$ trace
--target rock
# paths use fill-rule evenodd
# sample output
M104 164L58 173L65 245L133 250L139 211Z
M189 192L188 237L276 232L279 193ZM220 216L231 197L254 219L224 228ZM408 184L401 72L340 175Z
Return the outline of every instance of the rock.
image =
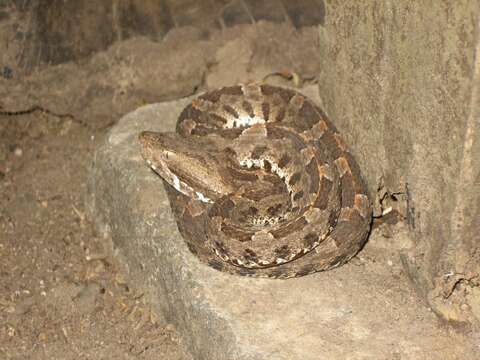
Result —
M187 248L176 227L162 183L141 159L137 135L141 130L173 131L177 116L190 99L181 100L145 106L125 116L113 127L102 145L97 149L89 181L88 207L91 215L100 230L112 237L116 260L122 263L130 287L140 287L151 303L154 311L176 326L195 359L223 360L242 359L306 360L360 358L391 358L414 359L423 357L427 352L431 358L449 359L456 355L466 360L474 345L457 338L452 340L444 329L438 329L435 316L416 300L405 276L392 277L388 269L380 263L367 263L361 267L351 263L334 270L305 277L286 280L252 279L222 273L202 264Z
M340 3L328 5L324 26L319 26L319 84L326 111L352 147L372 194L381 186L394 192L398 208L405 218L413 245L415 263L405 267L419 283L426 279L431 282L452 270L460 273L480 272L478 230L480 226L480 175L479 107L480 61L472 55L479 52L478 27L480 8L473 2L448 4L404 1L390 2L357 2L347 9ZM420 289L428 300L436 289ZM471 317L468 321L480 327L480 318ZM344 21L349 18L363 19L360 21ZM435 308L437 302L428 304ZM438 313L445 313L439 307Z

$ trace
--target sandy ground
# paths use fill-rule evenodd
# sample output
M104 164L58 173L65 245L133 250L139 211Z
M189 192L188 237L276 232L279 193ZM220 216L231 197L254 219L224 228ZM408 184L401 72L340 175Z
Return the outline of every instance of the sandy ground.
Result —
M261 79L272 73L298 74L304 82L311 82L318 69L315 60L318 45L315 28L296 32L286 26L261 24L256 27L241 27L204 39L193 29L186 28L173 31L162 43L155 43L141 37L116 44L108 50L78 64L72 63L47 68L26 76L16 73L12 77L0 79L0 226L0 359L188 359L175 328L153 312L141 293L132 291L115 264L105 257L102 242L86 215L84 203L88 173L95 147L112 125L124 114L143 104L182 97L207 89L251 79ZM295 76L293 81L302 84Z
M84 127L73 122L38 112L30 115L2 118L0 128L2 162L0 190L0 272L0 359L74 359L83 358L108 359L153 358L188 359L183 353L175 329L168 324L160 323L143 300L141 293L133 293L112 264L102 259L102 248L89 221L85 218L83 201L87 171L94 145L91 134Z

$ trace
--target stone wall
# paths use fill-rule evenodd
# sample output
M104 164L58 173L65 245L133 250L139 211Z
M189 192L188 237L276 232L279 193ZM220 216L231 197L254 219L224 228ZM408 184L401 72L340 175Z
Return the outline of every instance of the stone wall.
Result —
M396 207L408 226L406 231L415 246L402 254L403 262L417 289L437 313L446 319L467 322L472 319L472 313L480 319L480 296L478 275L480 271L480 190L479 93L480 79L479 24L480 6L477 1L440 2L430 1L388 0L365 2L343 1L329 1L326 5L325 25L319 27L321 49L319 56L321 67L319 77L320 91L326 110L345 136L358 156L372 194L376 195L382 190L382 200L390 200L389 206L380 206L377 195L377 215Z

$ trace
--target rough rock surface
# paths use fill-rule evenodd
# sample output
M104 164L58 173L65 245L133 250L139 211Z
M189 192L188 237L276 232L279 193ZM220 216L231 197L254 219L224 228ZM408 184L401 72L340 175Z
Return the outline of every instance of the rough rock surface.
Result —
M480 245L478 234L480 226L480 123L479 119L480 51L480 6L478 1L450 2L419 2L405 0L399 1L353 2L346 4L328 3L325 25L319 27L320 43L318 58L322 69L318 77L325 110L346 134L346 142L354 143L360 155L358 160L371 190L375 191L379 186L380 178L388 192L397 194L396 206L402 203L404 217L415 245L415 249L404 256L404 263L419 291L438 314L445 319L459 323L480 323L478 288L480 283Z
M251 279L221 273L202 264L188 251L176 228L161 180L142 162L136 136L142 130L172 131L178 114L190 99L144 106L122 118L111 130L101 147L97 150L90 178L88 204L99 229L104 232L107 245L112 246L115 259L124 265L130 282L145 292L157 312L177 326L195 359L221 360L286 359L417 359L421 358L470 359L474 345L467 342L464 337L439 327L435 316L417 300L400 265L395 249L387 244L379 245L386 240L374 232L372 240L356 259L338 269L301 278L286 280Z

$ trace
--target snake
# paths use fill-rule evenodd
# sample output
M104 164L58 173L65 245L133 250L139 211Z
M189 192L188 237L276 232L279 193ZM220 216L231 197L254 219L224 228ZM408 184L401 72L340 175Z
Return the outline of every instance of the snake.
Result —
M167 132L142 131L138 136L142 156L151 169L162 178L178 228L189 250L202 262L219 271L245 276L283 279L302 276L331 269L344 264L359 252L367 240L372 218L372 208L366 184L362 177L359 166L344 140L322 109L307 97L292 89L253 82L215 89L198 96L185 107L178 118L175 131Z

